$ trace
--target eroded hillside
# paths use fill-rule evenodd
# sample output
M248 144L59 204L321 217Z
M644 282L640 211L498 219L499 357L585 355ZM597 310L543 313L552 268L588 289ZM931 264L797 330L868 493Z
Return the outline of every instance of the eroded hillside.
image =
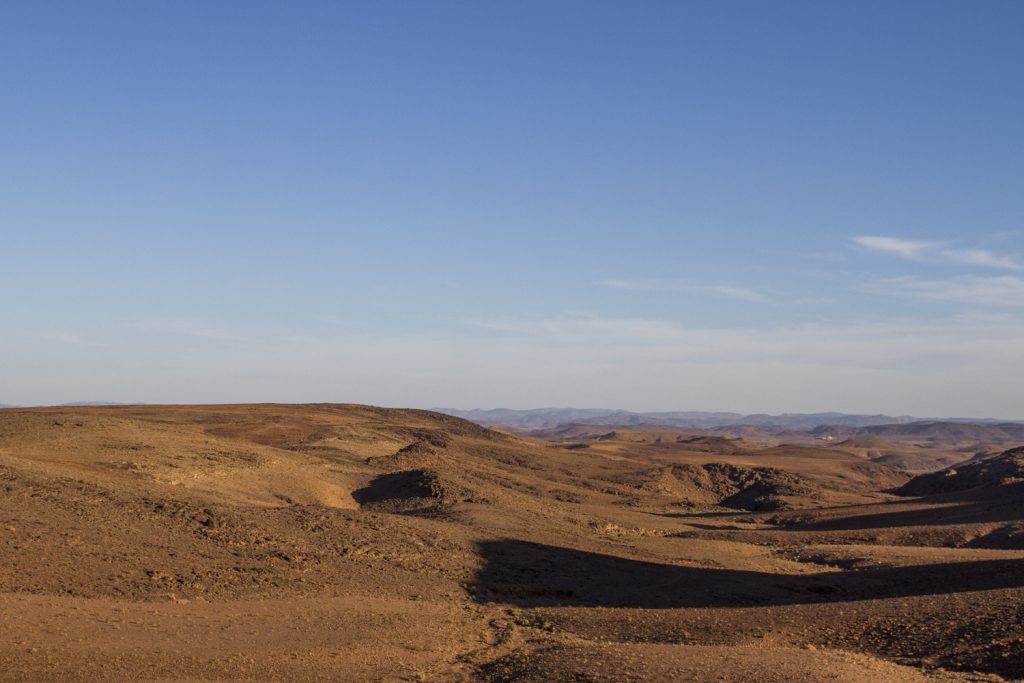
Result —
M1024 676L1024 511L1018 484L999 467L1017 455L918 479L855 450L872 444L820 447L771 444L661 430L560 430L547 441L510 435L437 413L346 405L240 405L30 409L0 410L0 632L0 668L6 680L750 680L753 671L760 680L994 680ZM969 476L971 485L939 486Z

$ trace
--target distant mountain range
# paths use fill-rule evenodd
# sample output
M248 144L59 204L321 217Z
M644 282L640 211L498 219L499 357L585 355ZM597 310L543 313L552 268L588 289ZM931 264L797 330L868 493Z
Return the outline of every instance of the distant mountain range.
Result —
M83 401L79 402L73 402L58 404L51 406L28 406L5 404L0 404L0 408L38 407L83 407L106 406L143 405L143 403L129 403L117 402L95 401Z
M1007 421L991 422L946 420L944 421L921 421L905 424L872 425L853 430L857 436L869 436L884 439L939 439L947 441L995 441L1007 443L1024 443L1024 423ZM843 429L837 430L823 427L809 431L813 434L829 432L836 436L843 436Z
M813 413L787 413L779 415L692 411L640 412L606 409L547 408L524 410L500 409L483 410L479 409L467 410L436 408L436 411L463 418L485 426L500 426L521 430L545 429L568 424L661 425L693 429L703 429L744 425L809 430L825 426L859 428L886 425L901 425L935 419L908 416L864 415L833 412ZM1005 423L1014 421L980 418L946 418L943 422L982 424Z

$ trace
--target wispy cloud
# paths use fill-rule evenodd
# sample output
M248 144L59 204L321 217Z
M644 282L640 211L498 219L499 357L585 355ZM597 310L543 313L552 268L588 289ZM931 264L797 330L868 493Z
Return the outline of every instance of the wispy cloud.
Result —
M955 317L939 321L904 319L884 321L858 320L833 324L799 324L760 329L740 327L692 328L665 320L571 316L543 319L508 319L472 321L475 326L507 332L516 336L506 344L499 342L485 346L493 351L502 348L510 355L547 358L543 365L550 369L552 356L567 362L601 365L611 361L635 368L664 368L693 364L717 368L723 377L733 377L738 367L749 368L755 377L771 368L806 375L808 367L817 367L834 374L858 367L890 372L930 366L935 371L954 363L1015 363L1024 361L1024 349L1017 336L1024 333L1024 321L1017 316L971 316Z
M725 297L740 300L754 302L767 302L766 297L757 291L748 288L725 285L719 285L707 288L707 291L714 292Z
M982 249L947 249L941 242L927 241L915 241L886 236L858 236L853 238L853 242L862 248L903 258L961 265L973 267L1020 271L1024 271L1024 265L1008 254L997 254L991 251Z
M927 252L939 246L939 243L927 241L913 241L899 238L883 236L857 236L852 239L855 243L864 248L871 250L907 258L915 259L923 257Z
M1020 271L1024 271L1024 264L1019 263L1009 256L995 254L987 250L973 249L966 250L946 250L941 252L942 257L952 262L970 266Z
M632 279L608 279L598 282L601 286L614 289L633 291L660 292L687 292L722 297L749 302L764 303L768 301L767 297L761 293L750 288L728 284L697 284L685 280L649 278L634 278Z
M307 337L273 335L241 352L199 359L170 345L166 363L153 365L148 358L126 354L123 371L104 384L103 368L67 361L58 373L37 373L16 368L3 378L12 403L33 403L32 392L49 381L70 400L103 386L107 395L136 398L138 375L150 371L153 385L144 399L151 402L226 401L355 401L387 405L426 406L448 404L534 406L541 402L556 405L608 405L642 409L724 409L746 412L831 409L933 415L965 414L1020 418L1019 388L1024 380L1024 319L1019 309L974 311L943 319L853 319L835 323L697 327L666 319L573 315L521 318L508 315L469 321L474 327L424 334L363 335L347 333ZM480 329L493 330L482 344Z
M792 304L799 306L816 306L833 305L837 303L838 299L835 297L803 297L793 301Z
M1024 307L1024 279L1014 276L1007 275L993 277L963 276L942 280L928 280L911 277L891 278L878 281L867 286L866 290L880 294L895 294L923 299L995 307Z

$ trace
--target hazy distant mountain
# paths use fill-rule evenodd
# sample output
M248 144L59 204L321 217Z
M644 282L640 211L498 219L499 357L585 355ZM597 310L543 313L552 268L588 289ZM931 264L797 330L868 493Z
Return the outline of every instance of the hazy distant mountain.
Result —
M624 425L637 424L644 421L640 415L620 410L559 408L520 410L499 409L485 410L477 409L471 410L445 409L436 409L436 411L470 420L485 426L504 426L517 429L540 429L560 426L566 424L603 424L612 423Z
M110 406L146 405L140 402L133 403L98 401L81 401L79 402L71 402L59 404L55 404L51 407L87 407ZM5 408L18 408L27 406L8 404L0 404L0 409ZM37 407L48 407L46 406L34 406Z
M566 424L612 424L624 426L641 424L673 426L687 428L707 428L738 425L771 426L799 429L809 429L823 425L858 427L877 425L910 423L918 419L909 416L865 415L850 415L841 413L787 414L778 415L696 411L636 412L608 409L549 408L525 410L496 409L488 410L441 409L436 410L488 426L499 425L516 429L544 429Z
M436 411L464 418L485 426L502 426L514 429L530 430L545 429L568 424L611 424L621 426L640 425L661 425L693 429L705 429L743 425L808 430L825 427L854 429L888 425L902 425L927 421L927 419L908 416L866 415L831 412L803 414L791 413L776 415L721 412L686 411L650 412L642 413L610 409L547 408L524 410L499 409L483 410L465 410L440 408ZM944 422L951 423L991 424L1010 421L985 419L953 418Z
M951 441L973 441L998 440L1010 442L1024 442L1024 423L1017 422L965 423L953 421L942 421L940 422L916 422L904 425L879 425L863 428L859 432L886 438L912 438Z

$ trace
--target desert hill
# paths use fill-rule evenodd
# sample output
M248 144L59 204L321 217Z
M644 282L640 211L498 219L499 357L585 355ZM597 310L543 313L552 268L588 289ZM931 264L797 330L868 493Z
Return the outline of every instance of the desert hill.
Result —
M879 451L890 450L898 447L897 443L875 436L854 436L834 445L840 447L848 449L862 449L868 451Z
M852 430L842 430L848 437L833 447L857 453L869 458L873 461L902 469L912 473L922 473L942 469L977 458L995 455L1005 449L1024 443L1024 424L1007 423L976 424L949 422L916 422L906 424L870 426ZM818 428L814 433L839 432L828 428Z
M960 463L997 454L1007 448L1024 442L1024 426L1016 423L984 424L929 422L859 428L836 426L824 426L804 431L790 429L747 425L710 428L696 431L662 425L643 423L632 425L592 424L571 424L519 433L530 437L577 447L587 446L594 441L624 441L658 443L689 443L689 450L703 449L715 453L751 451L759 447L782 446L827 447L857 455L865 459L913 474L935 471Z
M1024 515L1011 470L1017 454L957 467L956 476L994 486L932 490L925 480L840 447L767 443L660 428L550 434L551 441L493 430L436 412L328 404L260 406L87 406L0 410L0 667L4 680L463 680L867 680L936 681L995 680L1024 677L1024 630L1017 611L1024 595Z
M933 443L909 443L889 440L873 435L853 436L830 446L833 449L853 453L875 462L915 474L937 470L965 461L977 454L976 448L984 447L979 445L965 447L954 445L940 445Z
M1009 450L996 456L971 462L952 468L915 477L897 490L900 495L914 495L918 496L960 492L983 487L1000 487L1012 484L1024 483L1024 447Z

